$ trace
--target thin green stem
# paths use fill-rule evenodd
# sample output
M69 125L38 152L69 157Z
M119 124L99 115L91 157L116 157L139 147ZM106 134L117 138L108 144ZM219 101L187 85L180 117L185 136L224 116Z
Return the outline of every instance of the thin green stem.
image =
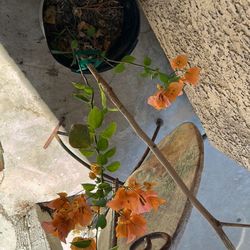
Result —
M80 66L79 58L77 54L76 56L75 54L76 58L80 72L81 75L84 81L87 86L91 87L86 77L83 72L81 67Z
M147 66L136 63L130 62L125 62L114 60L104 57L103 57L105 61L107 61L115 63L124 63L132 65L143 68L148 67L146 68L154 72L158 72L160 70L158 69L154 69Z
M70 135L66 132L62 131L57 131L58 136L59 135L68 136Z

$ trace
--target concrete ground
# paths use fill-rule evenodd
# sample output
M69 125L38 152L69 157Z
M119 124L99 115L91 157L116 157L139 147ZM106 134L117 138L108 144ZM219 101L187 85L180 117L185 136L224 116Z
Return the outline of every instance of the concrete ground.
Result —
M15 0L2 0L0 6L0 72L0 109L1 113L0 122L0 137L5 153L5 177L0 188L0 250L15 250L17 241L14 230L8 220L19 214L25 204L51 199L56 192L65 191L72 193L80 190L80 183L88 180L87 171L63 152L59 145L54 141L46 152L42 148L44 142L57 122L62 116L66 117L66 131L71 123L85 120L85 108L79 101L73 99L71 81L80 81L80 76L70 71L57 63L49 53L45 40L40 29L38 15L40 1L25 0L18 5ZM205 166L199 191L198 196L205 206L219 218L230 221L250 222L250 214L247 209L250 204L250 200L247 199L250 185L250 173L215 149L206 140L205 145ZM146 97L155 92L155 84L139 77L135 68L129 68L125 73L118 77L113 77L112 70L103 74L108 81L112 80L112 87L125 105L133 114L141 126L150 135L154 132L156 118L164 119L164 125L159 134L157 141L159 141L179 124L186 121L190 121L197 125L203 135L204 130L185 95L181 96L167 111L157 112L146 104ZM122 162L122 169L116 174L124 181L145 149L145 145L137 138L121 115L117 113L111 118L117 121L119 128L113 142L118 149L116 158ZM197 250L223 249L222 245L206 221L194 210L178 249ZM132 54L141 62L146 54L153 59L154 64L168 71L169 65L156 39L143 15L138 45ZM249 250L249 230L234 229L229 232L231 237L241 250Z

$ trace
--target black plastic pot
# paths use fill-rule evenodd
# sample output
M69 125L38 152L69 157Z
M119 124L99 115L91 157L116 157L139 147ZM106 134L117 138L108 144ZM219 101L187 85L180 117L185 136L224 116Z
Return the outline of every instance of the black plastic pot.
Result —
M133 50L138 42L138 38L140 27L140 13L137 1L135 0L120 0L123 6L124 13L124 17L122 29L120 36L112 47L107 51L106 57L113 60L119 61L126 55L130 54ZM75 72L79 71L77 65L71 66L72 60L60 54L55 54L51 53L56 60L56 61ZM44 2L47 0L42 0L40 10L40 23L43 33L46 39L46 33L44 27L43 17L44 9ZM100 72L106 71L112 68L112 66L104 62L97 67L97 70ZM83 73L89 74L90 72L88 70L84 70ZM49 49L50 49L49 45L47 42Z

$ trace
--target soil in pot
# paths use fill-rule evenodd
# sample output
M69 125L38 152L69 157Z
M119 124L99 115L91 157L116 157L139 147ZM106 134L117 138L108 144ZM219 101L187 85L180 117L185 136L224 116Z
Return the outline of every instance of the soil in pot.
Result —
M121 34L124 16L122 1L114 0L47 0L44 2L43 15L44 27L48 45L53 55L63 55L67 61L72 61L72 66L73 68L74 60L72 50L72 41L77 41L79 50L89 51L98 50L104 52L108 52L110 48L114 45Z

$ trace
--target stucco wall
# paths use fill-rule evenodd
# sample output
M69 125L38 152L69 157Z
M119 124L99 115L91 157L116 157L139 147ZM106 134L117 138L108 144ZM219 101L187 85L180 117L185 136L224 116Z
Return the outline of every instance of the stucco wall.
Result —
M250 70L249 66L250 62L250 32L249 28L250 20L250 2L246 0L158 0L141 0L141 4L153 30L168 58L170 58L180 53L186 53L190 59L191 65L199 65L202 69L202 78L197 88L187 87L185 90L195 110L204 126L209 139L217 148L239 162L245 167L250 168L250 87L249 76Z

